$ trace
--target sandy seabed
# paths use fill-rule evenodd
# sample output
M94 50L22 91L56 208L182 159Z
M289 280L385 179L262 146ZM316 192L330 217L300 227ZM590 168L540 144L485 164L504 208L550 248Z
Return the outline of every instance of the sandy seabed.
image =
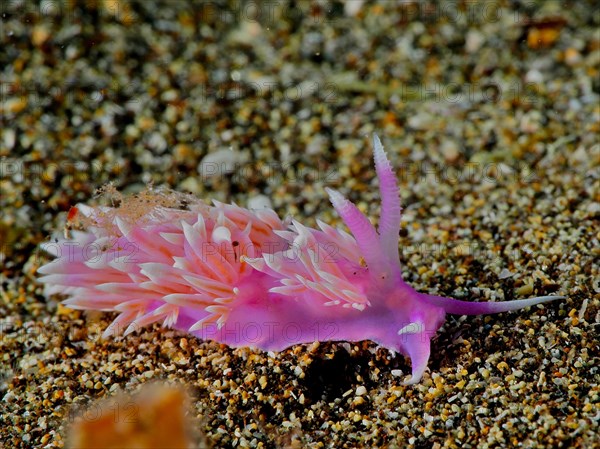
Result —
M119 396L158 381L185 389L195 447L233 448L590 448L600 446L599 419L600 230L600 12L597 2L348 2L209 2L108 0L93 2L1 2L0 13L0 448L66 448L67 426L79 417L91 428L113 433L129 415L123 412L107 423L91 411L100 399L114 414ZM241 205L270 203L282 217L290 214L309 226L318 218L339 225L323 187L339 188L375 221L379 206L369 140L378 131L400 178L404 211L399 242L405 280L420 291L476 301L506 300L551 294L565 295L568 299L516 312L483 317L450 317L435 339L428 371L419 385L402 386L411 363L367 341L356 344L337 342L298 346L277 354L226 347L154 325L131 335L104 340L99 337L115 314L75 312L59 304L61 297L45 297L35 270L49 259L37 246L62 230L70 207L79 202L98 203L94 190L111 181L121 192L139 192L149 183Z

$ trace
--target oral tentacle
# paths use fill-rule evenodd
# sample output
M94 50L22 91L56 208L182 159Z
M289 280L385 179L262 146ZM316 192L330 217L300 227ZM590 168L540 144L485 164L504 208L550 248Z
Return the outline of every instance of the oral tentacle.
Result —
M446 313L460 315L472 315L491 314L517 310L523 308L552 301L567 298L564 296L543 296L526 299L500 302L472 302L431 295L421 294L420 298L424 301L432 305L443 308Z
M421 379L426 369L430 355L430 337L424 328L422 323L417 323L422 330L422 331L414 333L406 333L399 336L402 340L402 344L411 360L412 369L411 376L407 381L403 382L403 385L412 385L418 383Z

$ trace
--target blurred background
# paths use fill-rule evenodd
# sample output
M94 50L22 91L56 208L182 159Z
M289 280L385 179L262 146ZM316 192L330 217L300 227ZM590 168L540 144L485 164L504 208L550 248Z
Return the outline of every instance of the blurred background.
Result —
M600 443L597 435L598 387L597 354L598 292L598 218L600 214L600 9L597 1L293 1L253 1L3 0L0 4L0 252L1 277L0 392L0 447L63 447L65 412L74 404L110 395L117 389L132 390L152 376L195 387L194 410L212 447L467 447L509 447L519 442L529 447L590 447ZM378 203L370 140L377 131L399 176L405 210L400 242L406 279L417 289L447 296L501 300L556 293L569 295L567 303L554 307L548 316L512 318L505 333L502 318L453 319L438 339L429 382L408 391L390 371L408 369L407 362L363 345L326 344L304 356L305 347L273 355L236 351L155 328L134 337L103 342L89 336L111 319L62 309L55 299L44 298L35 280L35 271L45 257L37 246L63 227L70 206L94 200L94 190L109 182L122 192L138 192L150 183L250 207L272 206L281 216L291 214L312 226L316 217L337 224L323 187L339 188L376 222ZM527 349L530 342L540 352L517 356L511 348ZM270 380L271 390L251 376ZM496 368L506 359L511 368Z

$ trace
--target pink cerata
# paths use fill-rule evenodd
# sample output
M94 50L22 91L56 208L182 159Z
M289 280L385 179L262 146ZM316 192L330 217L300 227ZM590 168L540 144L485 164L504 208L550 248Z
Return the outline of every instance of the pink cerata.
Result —
M281 220L272 209L251 210L214 201L212 206L186 197L184 206L169 203L169 194L156 193L145 198L146 208L136 214L124 199L118 207L77 205L85 227L41 247L57 258L38 269L47 294L61 293L69 296L63 304L75 309L120 312L104 333L105 337L125 331L125 335L154 322L188 332L202 339L211 339L234 347L247 346L265 350L280 351L292 345L322 341L352 341L371 340L392 351L398 351L411 358L412 375L406 384L418 383L425 371L430 354L430 340L443 323L446 314L471 315L506 312L565 297L547 296L504 302L471 302L420 293L403 281L399 260L398 239L401 217L400 199L396 178L378 137L374 136L374 159L381 197L381 214L378 229L348 200L335 190L327 189L332 205L352 234L318 221L319 229L309 228L292 219Z

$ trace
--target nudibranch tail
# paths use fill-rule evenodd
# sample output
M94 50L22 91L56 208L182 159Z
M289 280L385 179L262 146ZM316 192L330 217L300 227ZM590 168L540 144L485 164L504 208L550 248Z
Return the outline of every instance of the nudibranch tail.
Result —
M526 299L500 302L476 302L464 301L451 298L431 295L421 294L421 298L426 302L435 306L443 308L446 313L461 315L472 315L491 314L517 310L539 304L561 299L567 299L563 296L543 296Z

